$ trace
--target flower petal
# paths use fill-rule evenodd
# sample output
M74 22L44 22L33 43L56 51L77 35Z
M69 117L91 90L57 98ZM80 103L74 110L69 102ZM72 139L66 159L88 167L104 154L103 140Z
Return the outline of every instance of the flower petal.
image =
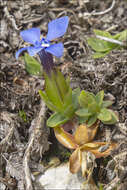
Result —
M23 51L27 50L28 47L26 47L19 49L16 53L15 57L16 57L17 60L19 56L22 52Z
M50 22L49 21L48 27L48 31L46 39L50 41L56 38L63 36L67 29L69 20L68 17L69 16L65 16L54 20Z
M46 48L45 50L50 53L57 57L61 57L63 54L64 46L63 48L63 43L56 43L58 44L54 44Z
M27 48L27 50L30 56L34 56L35 55L44 48L42 47L38 47L38 48L30 46Z
M25 30L21 32L20 33L21 36L23 40L30 43L34 45L37 44L35 43L40 41L40 29L38 28L30 28L32 29Z

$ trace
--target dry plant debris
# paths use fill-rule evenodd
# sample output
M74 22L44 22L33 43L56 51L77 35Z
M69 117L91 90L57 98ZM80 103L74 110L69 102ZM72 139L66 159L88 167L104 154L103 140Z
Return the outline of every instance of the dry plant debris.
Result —
M120 123L113 127L105 126L100 129L99 137L103 140L115 140L119 145L116 151L112 152L110 160L115 164L115 169L112 170L111 165L102 163L101 169L98 164L97 176L101 170L106 170L106 177L109 179L107 184L106 180L99 178L98 182L103 182L104 190L111 190L115 188L118 190L126 190L127 170L127 54L126 50L115 50L103 59L93 60L91 56L92 53L87 44L87 39L93 33L93 29L107 30L114 34L127 28L126 14L127 6L127 0L113 0L102 1L96 0L74 0L70 1L56 0L52 1L48 0L37 1L31 0L16 1L12 0L0 0L0 20L1 18L0 38L0 112L0 186L2 190L9 189L25 190L40 189L39 185L33 182L34 176L31 179L32 171L37 170L43 173L43 168L39 169L38 165L48 149L50 152L48 138L49 132L45 127L45 120L47 112L39 97L38 90L43 88L43 82L41 78L28 75L25 70L23 61L16 61L14 56L17 49L23 47L23 43L19 37L19 31L33 27L39 27L46 34L47 23L51 20L61 16L68 15L70 18L70 24L68 32L63 40L65 47L65 55L61 60L59 66L65 73L71 77L72 82L71 84L73 88L80 86L82 89L86 89L95 93L103 89L110 99L113 99L114 103L112 107L119 113ZM19 111L24 111L27 118L25 122L19 115ZM110 177L109 172L115 173L114 177ZM29 178L24 179L24 173ZM42 121L43 127L40 129ZM23 169L23 163L25 167Z

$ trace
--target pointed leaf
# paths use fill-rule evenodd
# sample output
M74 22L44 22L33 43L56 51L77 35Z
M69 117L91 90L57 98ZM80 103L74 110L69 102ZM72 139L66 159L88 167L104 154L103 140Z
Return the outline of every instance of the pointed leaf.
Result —
M97 117L99 120L104 121L110 121L112 118L111 112L107 109L106 108L102 108L98 116Z
M29 55L30 54L25 53L24 58L26 71L30 74L33 75L42 76L42 68L39 62L34 58Z
M44 72L45 84L45 91L48 97L48 98L52 103L53 104L60 110L62 109L63 105L61 94L57 85L56 81L55 74L54 70L52 71L50 76L45 73Z
M59 113L58 112L53 114L52 114L47 121L47 126L51 127L55 127L63 124L69 120L69 119L65 117Z
M98 104L94 101L95 102L93 102L89 104L88 105L88 110L91 114L92 115L98 113L96 112L100 112L100 108Z
M89 127L93 125L96 121L97 119L97 115L96 114L91 116L90 117L88 121L87 124L88 128Z
M90 117L81 117L78 116L77 120L78 118L78 123L81 124L87 123L87 122L89 118Z
M127 39L127 30L125 30L119 33L112 37L115 39L122 41L126 41Z
M95 97L97 103L100 107L102 105L104 97L104 91L102 89L100 92L99 91Z
M74 115L74 109L72 101L72 90L73 89L69 88L67 93L65 94L64 101L63 109L62 114L71 119Z
M65 131L64 132L63 128L59 127L55 127L54 130L55 135L57 139L61 144L70 149L76 149L78 146L75 141L73 136Z
M51 103L53 102L50 102L47 95L43 92L41 91L43 90L39 90L39 94L49 109L53 111L58 111L58 109Z
M63 100L66 94L69 90L70 87L69 86L63 74L57 69L56 70L56 81L60 91L62 98Z
M98 30L94 30L94 33L99 36L106 37L110 39L113 39L113 36L107 31ZM108 47L112 47L112 49L118 46L118 45L115 44L107 41L108 45L110 46ZM104 43L104 40L102 40L103 41ZM105 42L106 42L106 41L105 41Z
M95 59L102 58L108 54L109 54L112 49L109 50L104 52L96 52L91 56Z
M105 108L106 108L112 105L114 103L111 101L103 101L102 106L100 107Z
M87 108L90 103L96 103L95 100L95 98L93 94L89 92L82 90L79 97L79 103L81 107L83 107Z
M97 38L91 37L92 38L88 38L87 42L88 40L88 45L91 46L92 49L98 52L108 52L106 51L112 50L112 48L111 44L113 44L113 45L115 44L102 40Z
M70 157L69 162L69 168L71 173L77 173L79 170L81 166L82 157L81 156L81 152L79 148L77 148L72 154Z
M77 110L79 106L78 99L78 98L80 94L80 88L77 88L73 90L72 93L72 100L74 109Z
M112 38L112 36L109 32L100 30L93 29L95 30L93 30L96 35L103 36L107 37Z
M68 88L68 92L66 92L66 95L64 92L64 101L63 99L64 103L64 108L62 109L66 109L68 106L72 105L72 89L70 88Z
M92 113L89 113L87 108L82 108L78 110L74 113L77 115L81 117L87 117L92 115Z
M62 113L65 117L68 117L69 119L73 119L72 118L74 115L74 109L72 104L70 105L68 105Z

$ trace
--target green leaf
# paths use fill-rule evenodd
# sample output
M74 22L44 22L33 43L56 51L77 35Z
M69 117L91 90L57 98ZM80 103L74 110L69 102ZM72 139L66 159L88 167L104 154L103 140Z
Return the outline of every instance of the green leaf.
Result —
M69 88L67 93L65 94L64 95L64 110L67 106L72 105L72 90L73 89Z
M112 124L111 125L116 123L117 121L118 123L118 118L116 114L111 110L108 109L109 113L110 111L111 116L111 120L107 121L101 121L105 124L110 124L108 125Z
M111 101L103 101L102 105L101 106L102 108L106 108L112 105L114 103Z
M45 92L48 97L49 101L53 103L52 104L58 108L59 110L63 108L63 104L61 94L58 87L54 77L55 77L54 74L55 76L54 69L50 74L50 76L45 73L44 72L45 84Z
M96 122L97 118L97 114L96 114L94 115L93 115L88 119L87 126L90 127L91 126Z
M24 110L20 110L19 113L20 118L21 117L24 122L27 122L27 118L26 114Z
M89 38L88 39L88 45L91 46L92 49L98 52L104 52L104 53L110 50L112 50L112 46L111 45L112 43L106 41L93 37Z
M96 103L95 98L95 96L93 94L86 91L82 90L79 97L79 103L81 107L89 108L88 107L88 105L92 103Z
M74 110L73 105L70 105L67 107L66 108L63 112L60 113L63 115L69 118L70 120L72 118L74 114Z
M29 55L30 54L25 53L24 58L26 71L30 74L33 75L42 76L42 68L39 62L34 58Z
M78 117L78 120L79 124L86 123L87 122L89 117Z
M110 38L112 38L112 36L109 32L100 30L93 29L95 30L93 30L96 35L103 36Z
M79 106L78 100L80 93L80 88L77 88L73 90L72 93L72 100L74 109L77 110Z
M96 51L93 55L93 57L94 59L99 58L101 58L108 54L109 52L116 48L120 48L121 46L118 44L104 40L98 38L90 37L92 38L88 38L88 43L94 51ZM114 36L112 36L109 32L105 31L98 30L94 30L94 33L98 36L106 37L106 38L122 41L126 41L127 39L127 30L125 30L119 33ZM125 45L126 47L126 44Z
M74 113L77 115L81 117L85 117L90 116L93 114L89 113L87 108L82 108L78 110Z
M98 104L95 102L91 102L93 103L88 104L88 111L93 114L98 113L96 112L100 112L100 108Z
M92 55L93 58L96 59L101 58L105 56L110 53L110 51L113 49L107 51L105 52L97 52Z
M113 39L114 35L113 37L109 32L105 31L98 30L94 30L94 33L99 36L105 37L111 39ZM120 46L112 42L109 42L107 41L108 46L112 48L110 49L113 49L118 47ZM106 40L102 40L103 42ZM108 51L108 53L109 53L109 52Z
M65 117L59 113L54 113L54 114L50 116L50 117L47 121L47 126L51 127L55 127L63 124L67 122L69 119Z
M96 94L95 98L98 105L101 106L103 102L104 96L104 90L102 90Z
M98 114L98 119L102 121L110 121L112 118L112 116L109 110L105 108L104 108L102 109L101 110L99 116Z
M116 39L120 41L126 41L127 39L127 30L125 30L119 33L114 36L113 35L113 39Z
M54 77L56 81L58 87L61 95L61 98L64 99L66 93L68 92L69 86L66 80L61 72L56 68L56 75Z
M74 108L72 102L72 90L70 87L69 90L67 94L66 94L64 98L64 102L62 114L70 118L74 115Z
M47 95L43 92L41 91L43 90L39 90L39 94L40 96L43 100L49 109L53 111L57 111L58 113L59 109L56 109L58 108L51 103L53 102L50 102Z

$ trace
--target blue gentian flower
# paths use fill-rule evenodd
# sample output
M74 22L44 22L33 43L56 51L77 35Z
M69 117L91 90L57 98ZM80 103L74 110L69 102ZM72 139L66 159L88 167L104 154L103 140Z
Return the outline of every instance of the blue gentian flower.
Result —
M26 30L20 32L20 34L23 40L32 44L32 46L28 46L20 49L16 52L16 60L22 52L26 50L27 50L30 56L33 56L37 54L42 57L44 57L51 54L57 57L61 57L63 54L63 43L59 42L61 43L52 44L51 41L62 36L63 36L67 29L69 20L67 15L63 17L59 18L52 21L48 23L48 32L46 38L44 38L40 39L40 29L38 28L33 28ZM43 63L43 60L42 61Z

